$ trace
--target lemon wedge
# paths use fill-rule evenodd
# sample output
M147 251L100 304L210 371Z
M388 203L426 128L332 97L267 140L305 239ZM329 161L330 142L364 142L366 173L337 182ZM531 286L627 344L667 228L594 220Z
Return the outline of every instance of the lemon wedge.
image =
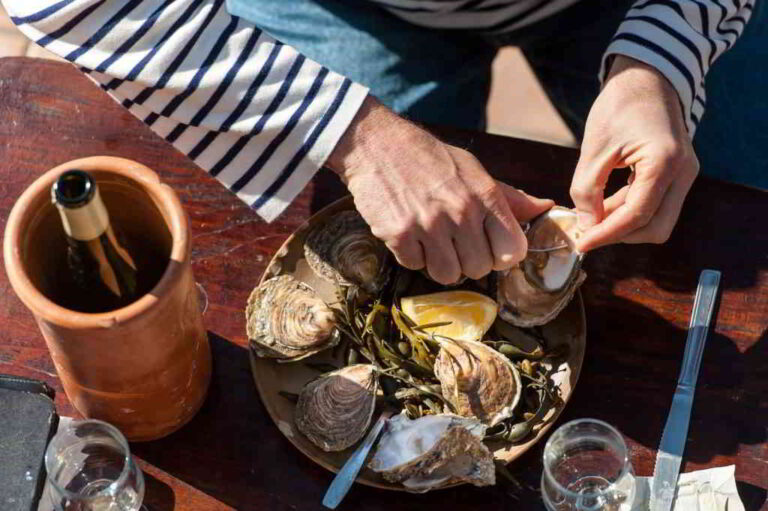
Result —
M494 322L497 312L497 302L484 295L470 291L456 290L401 298L401 310L417 325L423 325L446 322L451 324L424 329L426 334L432 333L459 340L472 341L480 340Z

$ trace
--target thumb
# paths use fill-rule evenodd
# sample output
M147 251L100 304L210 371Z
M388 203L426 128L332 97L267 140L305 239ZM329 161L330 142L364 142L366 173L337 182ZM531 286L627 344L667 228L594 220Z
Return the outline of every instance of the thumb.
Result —
M512 213L518 222L525 222L552 208L555 204L553 200L538 198L528 194L505 183L499 182L498 183L506 199Z
M596 154L583 148L575 170L570 190L570 195L576 208L579 228L585 230L601 222L605 216L604 207L604 189L609 176L615 165L616 158L614 154Z

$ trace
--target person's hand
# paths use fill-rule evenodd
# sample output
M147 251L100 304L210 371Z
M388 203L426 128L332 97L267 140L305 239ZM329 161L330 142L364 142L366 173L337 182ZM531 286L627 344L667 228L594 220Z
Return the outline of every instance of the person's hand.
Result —
M616 242L635 243L663 243L668 239L678 218L685 198L698 172L698 163L685 127L678 95L668 81L656 69L619 54L615 58L603 89L592 107L587 120L580 156L572 182L570 193L579 214L579 226L586 231L578 242L578 249L585 251ZM604 188L612 169L629 167L633 170L628 184L608 198L604 198Z
M527 250L527 242L519 224L551 208L553 201L535 198L491 178L475 157L465 150L443 143L423 129L393 113L369 96L329 158L326 165L339 174L353 196L356 207L371 228L374 235L383 240L402 266L412 269L426 268L430 276L439 283L448 284L456 282L462 274L477 280L491 271L509 268L524 258Z

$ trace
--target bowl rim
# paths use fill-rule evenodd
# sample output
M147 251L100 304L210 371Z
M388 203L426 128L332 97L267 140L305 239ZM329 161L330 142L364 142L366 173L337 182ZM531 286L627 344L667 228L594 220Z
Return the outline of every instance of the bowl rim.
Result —
M570 384L570 392L563 401L563 405L554 409L554 416L538 430L537 435L524 444L519 445L523 447L511 462L520 457L543 439L545 435L558 419L565 407L572 397L579 379L584 359L587 328L584 304L580 290L577 288L572 301L578 309L578 313L581 320L578 335L584 347L581 351L581 356L571 371L573 378ZM277 361L261 358L254 354L253 349L248 348L252 376L261 400L275 426L291 445L312 461L333 473L338 473L339 469L325 459L319 457L306 449L290 435L279 426L280 417L271 399L264 399L265 391L262 380L258 375L259 371L257 365L261 363L268 364L277 364ZM325 206L315 213L288 236L270 260L260 278L257 285L276 275L275 269L280 267L279 262L288 252L290 244L294 242L297 236L304 234L317 220L335 212L346 210L354 208L352 195L347 195ZM363 476L361 471L355 482L376 488L411 493L406 487L392 483L375 481ZM467 483L457 483L436 488L440 490L460 486Z

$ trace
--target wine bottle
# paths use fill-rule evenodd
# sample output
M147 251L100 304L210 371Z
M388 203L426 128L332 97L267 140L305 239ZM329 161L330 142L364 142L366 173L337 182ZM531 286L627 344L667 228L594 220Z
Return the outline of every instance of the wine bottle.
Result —
M100 194L98 186L91 175L81 170L70 170L63 173L52 186L52 199L60 215L67 241L67 266L71 279L84 295L80 302L89 304L87 312L96 312L117 309L137 300L137 267L130 253L121 245L110 222L108 213Z

